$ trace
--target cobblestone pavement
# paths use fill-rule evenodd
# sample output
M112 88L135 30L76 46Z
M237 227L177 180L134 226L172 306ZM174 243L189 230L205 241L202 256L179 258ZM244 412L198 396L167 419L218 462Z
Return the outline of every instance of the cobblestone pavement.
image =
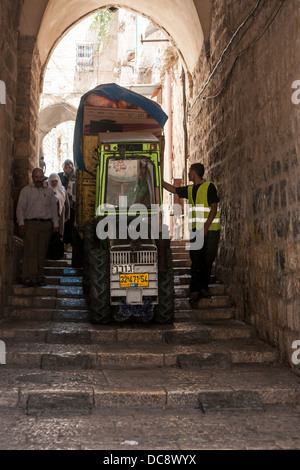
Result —
M96 409L89 415L53 415L28 416L21 409L0 407L0 421L1 425L0 442L0 450L110 450L135 452L154 450L182 452L192 450L300 450L300 406L279 405L275 406L266 406L263 411L231 412L218 412L205 414L197 408L189 407L166 409L136 409L132 408Z

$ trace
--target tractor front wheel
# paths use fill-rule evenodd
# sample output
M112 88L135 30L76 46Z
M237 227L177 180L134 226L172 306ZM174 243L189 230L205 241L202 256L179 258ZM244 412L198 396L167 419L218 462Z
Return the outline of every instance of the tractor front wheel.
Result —
M89 254L89 273L90 295L90 314L92 323L107 324L112 321L112 315L110 305L110 271L109 252L103 249L92 249Z

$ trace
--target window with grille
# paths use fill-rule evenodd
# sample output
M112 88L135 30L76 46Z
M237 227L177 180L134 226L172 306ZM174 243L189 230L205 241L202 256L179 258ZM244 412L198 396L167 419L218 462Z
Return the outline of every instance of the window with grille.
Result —
M76 70L79 72L83 72L92 71L93 69L93 45L89 44L78 44L76 50Z

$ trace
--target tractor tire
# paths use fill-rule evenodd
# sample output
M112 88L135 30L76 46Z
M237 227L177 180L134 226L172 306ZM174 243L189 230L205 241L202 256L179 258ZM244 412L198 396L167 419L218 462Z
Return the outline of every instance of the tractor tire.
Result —
M109 252L102 249L92 249L89 254L89 271L90 293L90 315L92 323L107 324L112 321L112 315L110 305L110 271Z
M174 281L173 262L172 251L169 247L167 251L167 256L168 266L166 271L158 271L158 305L155 306L154 313L154 322L161 324L173 324L174 320Z

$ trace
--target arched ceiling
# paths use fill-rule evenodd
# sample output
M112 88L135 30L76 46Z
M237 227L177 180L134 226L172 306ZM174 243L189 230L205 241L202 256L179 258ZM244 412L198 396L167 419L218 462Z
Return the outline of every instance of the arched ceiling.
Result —
M52 105L41 110L39 117L40 137L40 143L48 132L50 132L53 128L62 123L67 121L71 121L71 120L75 121L77 110L71 106L65 103L59 103Z
M103 0L24 0L19 29L21 35L36 36L42 65L46 64L55 46L71 27L86 16L99 9L113 6L130 9L148 17L168 34L179 51L188 69L192 72L198 59L204 41L206 41L209 34L211 6L212 0L124 0L120 3L109 3Z

